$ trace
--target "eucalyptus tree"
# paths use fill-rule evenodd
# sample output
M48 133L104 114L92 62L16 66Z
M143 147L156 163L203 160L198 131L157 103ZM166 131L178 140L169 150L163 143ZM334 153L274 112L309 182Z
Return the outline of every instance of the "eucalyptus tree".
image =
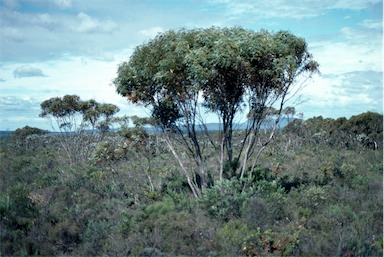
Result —
M296 111L294 107L290 106L289 106L285 108L284 107L283 114L286 116L288 124L291 121L296 113Z
M15 144L19 146L24 147L27 149L33 149L41 145L42 140L42 136L48 134L48 130L43 130L35 127L25 126L26 127L16 129L12 134L12 137L15 142Z
M214 147L220 149L220 179L223 179L223 168L225 163L236 168L233 163L241 164L241 171L238 175L242 177L249 167L249 160L254 154L259 130L265 116L264 112L269 107L276 103L279 118L288 96L300 75L310 75L318 70L318 65L307 50L306 40L284 31L273 33L266 31L255 32L238 28L214 28L203 29L169 31L159 35L153 40L136 48L130 59L119 66L118 75L114 82L118 93L127 97L129 101L151 107L152 113L164 129L165 138L169 139L170 131L177 131L198 167L200 181L194 181L192 174L185 166L169 140L167 142L187 177L188 182L196 197L200 195L198 184L204 189L206 182L204 147L205 140L199 140L196 127L202 125L204 131L204 122L201 111L216 113L221 123L221 138L219 146L210 140ZM235 149L232 142L235 121L245 110L249 111L248 123L241 146ZM272 138L272 133L270 138L261 144L252 164L253 167L259 154Z
M24 126L26 127L16 129L12 134L12 137L17 141L21 141L25 140L28 136L35 135L44 135L48 133L48 131L44 130L34 127Z
M77 163L87 160L91 152L91 144L101 140L101 138L97 132L99 131L103 133L108 131L113 121L113 117L119 110L118 106L111 104L101 104L92 99L87 101L82 101L78 95L66 95L62 97L54 97L44 101L41 104L41 112L39 116L48 119L54 131L56 125L61 133L59 140L62 147L65 151L68 159L71 163Z
M195 43L195 36L199 31L186 31L182 30L178 32L170 31L163 34L147 44L137 47L131 57L129 62L122 63L118 70L118 76L114 81L118 92L128 98L128 100L134 103L152 107L152 115L163 130L165 139L170 149L177 160L184 174L193 193L196 197L200 196L199 185L206 186L206 176L203 161L203 150L199 141L196 128L200 115L199 97L200 89L200 85L193 80L185 62L185 57L189 54ZM188 169L184 163L171 138L174 131L178 132L181 137L181 143L184 145L199 169L199 177L201 181L197 181L193 171Z
M241 111L248 78L248 62L241 55L242 48L241 43L249 36L247 31L239 28L229 29L225 29L209 28L211 29L201 30L196 37L196 46L186 57L186 63L188 67L189 77L192 77L194 82L200 86L200 91L204 100L203 105L209 110L216 113L221 123L220 162L220 179L223 179L223 171L224 163L231 164L233 157L232 137L233 133L235 115Z

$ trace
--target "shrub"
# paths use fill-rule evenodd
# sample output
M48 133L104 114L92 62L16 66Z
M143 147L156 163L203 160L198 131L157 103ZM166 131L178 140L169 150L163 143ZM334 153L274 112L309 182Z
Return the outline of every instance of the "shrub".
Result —
M249 251L249 241L256 238L259 234L258 230L253 230L239 220L231 220L217 230L215 237L216 242L217 241L219 253L219 256L223 255L230 256L239 256L245 251Z
M225 180L217 182L216 185L211 188L206 189L203 194L203 196L200 200L200 202L203 207L203 209L207 210L209 214L222 220L227 221L233 218L240 218L242 210L245 204L247 203L254 193L254 188L243 188L243 183L237 179L233 179L231 180Z

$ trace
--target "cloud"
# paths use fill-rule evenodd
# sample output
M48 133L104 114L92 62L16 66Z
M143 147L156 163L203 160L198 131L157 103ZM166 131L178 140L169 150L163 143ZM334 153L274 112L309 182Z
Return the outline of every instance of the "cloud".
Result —
M121 29L117 22L108 18L96 17L91 16L84 12L60 11L53 12L48 9L44 9L45 12L29 12L0 8L0 12L2 27L0 31L1 43L2 61L14 61L29 62L33 60L43 60L59 58L63 57L63 54L87 54L88 49L93 49L92 52L103 52L117 49L127 42L126 36L133 33L123 33L118 36L113 36L113 33Z
M265 1L243 0L213 0L209 1L212 5L222 5L226 10L226 15L233 19L242 17L245 14L251 14L255 15L254 18L273 17L283 17L299 19L324 15L327 11L336 9L353 10L358 10L365 9L377 4L381 4L381 0L368 0L364 1L358 0L314 0L310 1L292 0L288 2L284 0Z
M21 3L19 2L30 2L27 4L42 7L51 7L63 9L68 9L72 7L72 0L24 0L2 0L5 6L9 8L15 8L19 7Z
M75 94L86 100L91 98L101 103L112 103L117 105L120 109L119 115L132 115L145 116L148 114L140 107L129 104L127 100L116 93L115 87L111 85L112 81L116 76L116 71L119 63L129 57L133 49L125 49L122 54L114 56L114 61L95 60L94 58L68 56L64 59L33 64L29 67L38 67L50 76L42 77L28 77L21 79L14 78L13 73L15 69L21 67L14 64L5 64L1 67L4 72L1 74L6 81L1 84L0 97L0 130L8 128L12 130L27 125L31 125L30 120L26 120L21 124L15 117L25 116L26 111L30 117L38 117L40 110L40 103L50 98L59 96L61 97L67 94ZM32 125L42 128L51 129L45 119L37 119ZM1 119L8 121L3 124Z
M65 24L65 16L56 14L50 14L47 9L46 12L26 12L12 11L4 8L0 10L2 17L2 25L7 28L17 29L23 31L26 35L29 30L42 28L40 29L56 30L59 28L63 28Z
M12 109L12 110L16 109L20 109L20 110L24 109L24 110L32 108L37 109L39 108L39 105L37 100L33 98L26 97L6 96L0 96L0 105L1 107L5 107L5 109Z
M378 30L382 30L383 24L381 20L377 20L368 19L364 20L363 20L361 24L364 27L370 29Z
M153 28L146 29L139 31L139 33L149 38L153 38L160 33L161 33L165 31L164 28L157 26L155 27L151 27Z
M204 26L215 24L217 12L213 16L204 0L197 4L192 0L178 2L156 1L149 3L145 1L119 0L109 1L101 0L87 1L25 0L15 0L14 4L0 7L0 13L2 25L0 32L2 47L2 61L9 62L17 61L22 63L60 59L67 55L92 57L92 54L109 52L115 54L122 49L140 44L144 41L160 32L172 28Z
M54 4L60 8L67 9L72 7L72 0L54 0L54 2L53 0Z
M327 42L322 45L314 46L312 48L312 52L315 60L319 62L320 68L321 73L325 75L330 74L339 74L344 73L350 71L373 70L377 71L381 70L381 49L377 48L369 48L364 45L352 45L345 42Z
M8 8L13 9L18 7L19 5L18 1L16 0L2 0L2 2L4 5L5 6Z
M75 31L82 33L92 33L99 32L107 33L111 32L117 28L117 24L109 20L101 21L97 19L93 18L86 14L82 12L80 12L77 16L79 23L76 23L73 27Z
M321 1L329 5L328 9L343 9L358 10L365 9L373 5L379 4L383 1L379 0L363 0L365 1L357 0L335 0L337 1L332 0L329 0L325 1ZM320 1L322 0L318 0Z
M363 20L358 26L352 27L346 27L342 28L341 33L342 36L347 39L349 43L354 44L364 44L377 46L381 44L382 40L382 20Z
M339 74L354 71L382 71L382 26L381 21L375 20L365 20L354 27L343 27L335 37L330 39L320 40L313 42L309 42L310 50L313 54L315 59L320 63L320 70L324 75L331 74Z
M335 102L338 101L342 104L350 106L356 105L360 105L362 108L373 109L377 111L381 108L382 96L382 72L368 71L359 71L355 72L351 72L342 74L337 77L334 81L339 83L332 84L333 88L333 94ZM340 102L339 98L346 99Z
M310 99L302 111L305 113L322 113L324 116L336 118L342 116L349 116L368 111L382 112L383 95L382 92L383 79L382 64L382 26L381 21L372 19L359 21L355 27L350 26L341 28L335 37L317 41L309 44L315 60L319 62L320 66L321 76L315 79L314 85L305 89L305 94Z
M2 40L7 40L13 42L19 42L24 41L25 38L23 33L20 29L11 27L3 27L1 30L0 34L2 38Z
M32 77L43 77L44 75L42 70L38 68L35 68L29 65L22 65L24 66L17 67L13 72L15 78Z
M359 71L336 74L324 75L315 77L313 83L307 87L301 92L307 100L306 102L298 107L299 111L304 113L307 118L319 113L327 117L336 118L342 116L352 116L367 111L367 110L381 113L383 100L382 87L383 82L382 80L383 72L368 70L366 71Z

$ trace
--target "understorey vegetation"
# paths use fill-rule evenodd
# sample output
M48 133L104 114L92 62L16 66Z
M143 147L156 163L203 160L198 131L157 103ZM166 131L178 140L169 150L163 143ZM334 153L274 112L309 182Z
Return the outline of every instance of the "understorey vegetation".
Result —
M293 119L286 127L277 130L272 141L259 157L257 165L242 177L230 164L223 167L223 178L220 179L220 160L216 160L219 150L206 142L206 187L196 199L186 178L161 133L150 133L143 125L146 121L136 117L124 120L131 124L113 132L99 131L100 140L87 149L87 158L74 160L63 145L63 136L28 127L15 131L12 137L1 138L0 151L0 215L1 256L25 256L29 255L48 256L381 256L383 248L383 222L382 175L383 171L382 114L368 112L348 118L328 119L317 117L306 120ZM175 150L187 167L193 166L193 159L188 158L188 151L181 145L174 144ZM233 132L233 145L241 144L243 130ZM212 141L220 138L219 132L211 132ZM90 135L85 133L80 135L87 143ZM178 140L180 136L175 132L171 136ZM202 131L197 136L207 140ZM261 140L270 135L261 133Z
M116 105L81 99L75 95L51 98L41 103L41 117L47 119L60 132L55 134L26 126L15 131L11 137L0 138L0 215L0 256L314 256L381 256L383 248L382 228L383 114L368 112L347 118L329 119L320 116L305 120L288 103L313 75L319 72L318 65L309 52L305 40L285 31L273 33L264 30L256 32L239 28L213 28L164 32L144 45L136 47L129 60L120 64L113 83L118 93L130 102L148 109L151 117L116 117L119 109ZM218 119L215 130L206 120L209 115Z

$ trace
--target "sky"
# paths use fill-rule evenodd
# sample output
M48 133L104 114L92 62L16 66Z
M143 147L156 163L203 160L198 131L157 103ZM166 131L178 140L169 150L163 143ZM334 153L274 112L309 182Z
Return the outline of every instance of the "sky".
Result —
M203 28L214 26L225 27L239 26L248 29L257 31L264 29L274 32L285 30L305 39L314 58L320 65L320 74L313 77L298 94L300 101L295 101L295 110L304 114L305 119L320 115L331 118L348 117L369 111L383 113L383 73L382 69L383 5L382 0L179 0L0 0L0 130L14 130L27 125L44 129L51 129L47 120L39 117L40 103L53 97L76 94L84 100L93 99L102 103L113 103L121 109L119 115L148 115L148 111L139 106L129 104L126 99L117 94L112 83L120 63L128 60L135 47L147 42L159 33L169 30Z

